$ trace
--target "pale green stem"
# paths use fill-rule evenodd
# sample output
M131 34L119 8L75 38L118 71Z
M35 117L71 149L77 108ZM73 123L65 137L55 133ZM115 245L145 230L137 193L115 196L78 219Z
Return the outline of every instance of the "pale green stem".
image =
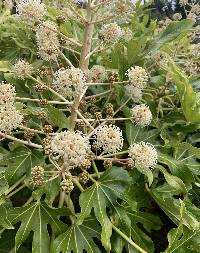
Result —
M11 192L19 185L23 182L26 177L26 175L25 175L21 178L14 184L5 192L5 195L7 195Z
M42 145L40 145L30 142L19 139L16 138L9 135L3 134L5 133L0 133L0 137L1 136L4 138L14 141L24 144L30 146L34 148L41 149L43 149Z
M65 196L66 196L65 192L61 190L60 193L59 203L58 206L59 208L63 207L64 202L65 200Z
M124 234L123 232L113 225L112 226L113 228L115 232L116 232L124 239L132 246L140 252L143 253L149 253L143 249L138 245L132 241L129 237Z
M95 172L98 178L100 178L99 172L97 167L94 161L92 161L92 164Z
M84 190L84 189L81 185L78 180L72 177L72 180L74 184L78 187L81 192L85 191Z
M10 194L5 197L8 198L9 198L16 194L16 193L20 191L27 186L24 184L18 188L14 191L10 193Z

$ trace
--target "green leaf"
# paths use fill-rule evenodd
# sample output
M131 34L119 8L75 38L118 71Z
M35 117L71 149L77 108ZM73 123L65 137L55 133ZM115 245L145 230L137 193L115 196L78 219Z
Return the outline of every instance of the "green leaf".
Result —
M32 151L28 148L24 146L20 146L22 147L18 147L11 152L2 159L1 163L7 166L5 170L5 176L9 184L13 184L14 183L21 177L25 174L29 174L32 167L36 166L37 165L41 165L44 163L44 159L42 154L40 151L36 150L32 150Z
M200 123L200 104L197 98L197 94L194 91L188 79L185 75L174 63L170 63L169 66L171 78L173 79L177 87L180 101L186 120L191 123Z
M21 222L20 228L18 230L15 238L16 248L18 249L20 246L27 238L32 230L34 233L32 247L32 253L50 253L50 236L48 232L47 225L50 225L52 230L55 235L57 235L61 233L65 230L66 226L65 224L61 222L58 218L60 216L65 216L70 214L70 211L67 209L59 209L51 208L44 202L36 202L27 206L18 208L14 208L10 209L9 214L9 218L12 224L16 224L17 222Z
M58 127L62 129L63 128L69 128L69 120L62 111L54 107L49 105L47 108L47 119L48 123L55 127Z
M80 253L84 252L84 250L88 253L99 253L101 252L96 244L94 243L93 238L100 238L100 232L101 230L97 222L97 221L92 218L89 218L84 221L84 223L80 225L76 224L76 223L69 227L65 233L60 235L58 238L56 238L53 244L53 252L56 253L61 253L59 252L67 253L71 253L72 251L75 253Z
M159 169L163 174L168 184L174 188L180 193L187 193L187 189L185 185L181 179L179 177L171 175L161 166L159 165L157 165L157 169L158 167Z
M0 72L9 72L10 70L10 65L8 61L0 61Z
M200 238L199 225L199 221L198 223L197 221L192 230L190 230L183 225L184 216L185 216L187 211L186 210L184 202L182 200L180 210L180 221L178 227L173 229L168 233L168 237L169 245L167 249L166 248L165 253L169 253L190 252L199 252L200 246Z
M159 135L159 130L157 129L147 130L144 128L143 128L136 126L131 122L127 122L125 123L126 129L126 136L128 141L130 145L136 142L140 142L142 141L152 143L152 144L156 144L157 142L157 140L156 140Z
M98 181L80 195L80 199L81 213L78 219L78 224L81 224L84 220L84 219L90 215L92 209L94 208L95 215L97 219L100 223L102 227L102 233L101 237L102 243L108 252L111 250L110 239L112 232L112 224L107 214L106 207L110 207L115 208L115 204L117 203L117 198L123 198L123 195L128 187L131 179L126 171L121 168L113 167L113 168L105 172Z

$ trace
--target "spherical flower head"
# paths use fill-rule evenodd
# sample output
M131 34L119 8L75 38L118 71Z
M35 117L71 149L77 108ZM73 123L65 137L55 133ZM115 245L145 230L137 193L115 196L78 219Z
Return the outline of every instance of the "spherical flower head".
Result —
M73 68L68 68L66 69L62 68L55 72L54 76L53 85L55 88L59 93L64 95L65 97L72 98L80 94L84 89L86 85L86 79L84 74L82 70L78 68L72 67Z
M127 70L126 74L129 80L130 84L138 88L142 89L146 87L148 79L148 76L146 72L143 68L139 66L134 66L136 67L131 67L131 68Z
M6 83L2 82L0 85L0 107L3 108L8 107L14 104L15 97L16 95L15 87L13 85Z
M41 186L44 182L44 168L40 166L36 166L32 168L31 171L31 176L33 187L37 187Z
M121 150L123 146L123 137L122 132L119 127L118 127L114 125L104 125L97 129L96 134L96 142L97 148L102 148L105 154L106 153L115 153Z
M137 88L138 87L135 87L131 85L126 85L125 88L126 93L128 97L129 97L136 103L137 103L141 102L142 98L142 90Z
M133 120L136 124L137 125L141 127L143 127L148 126L151 122L152 118L152 114L148 106L144 104L140 104L142 105L137 105L135 106L131 109L132 117Z
M23 118L22 114L18 111L16 109L14 106L11 106L7 108L1 108L0 106L0 132L6 133L10 133L21 125Z
M26 24L30 26L32 26L36 23L42 20L44 16L46 13L46 8L44 4L39 0L19 0L17 3L17 10L19 18Z
M56 135L52 137L51 144L50 143L52 153L55 159L62 159L62 160L69 169L75 167L80 166L85 159L91 148L89 142L88 138L78 131L77 132L71 131L66 131L58 133Z
M53 23L49 21L46 21L41 24L37 26L36 33L36 39L38 47L38 54L42 59L47 61L51 60L55 60L57 56L59 53L59 49L60 45L57 33L58 31L56 27Z
M139 142L141 143L137 143L130 146L129 151L129 157L133 160L135 167L137 167L143 169L154 168L157 163L157 161L158 155L156 150L152 144L143 142Z
M106 42L113 43L118 42L121 38L123 34L123 32L119 25L118 26L116 22L108 24L106 24L102 27L99 33L99 38Z
M20 79L24 80L26 78L30 75L31 75L33 71L33 67L27 62L24 60L20 59L14 66L13 70L15 74L15 76L19 78Z
M94 65L89 71L89 78L92 82L96 82L99 83L105 81L105 80L107 77L107 72L105 68L105 67L98 65Z

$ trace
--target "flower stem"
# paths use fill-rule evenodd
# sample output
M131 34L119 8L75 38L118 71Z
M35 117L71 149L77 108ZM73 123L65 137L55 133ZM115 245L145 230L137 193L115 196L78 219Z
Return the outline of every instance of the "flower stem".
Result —
M148 253L138 245L132 241L129 237L124 234L123 232L113 225L112 226L115 231L116 232L124 239L132 246L140 252L143 253Z
M92 161L92 164L95 172L98 178L100 178L99 172L97 167L94 161Z
M14 191L10 193L10 194L5 197L8 198L8 199L14 195L18 192L22 190L22 189L26 187L26 185L24 184L22 185Z
M65 192L61 190L60 193L59 203L58 206L59 208L63 207L64 202L65 200L65 196L66 196Z
M26 175L25 175L21 178L14 184L5 192L5 195L7 195L11 192L19 185L23 182L26 177Z
M15 137L2 133L0 133L0 136L7 139L21 143L32 147L35 148L39 149L43 149L42 145L40 145L30 142L15 138Z

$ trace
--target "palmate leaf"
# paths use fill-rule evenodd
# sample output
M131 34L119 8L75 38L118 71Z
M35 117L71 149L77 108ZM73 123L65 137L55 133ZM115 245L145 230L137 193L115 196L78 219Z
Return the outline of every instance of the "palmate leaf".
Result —
M169 246L168 247L165 251L165 253L177 253L186 252L190 253L199 252L200 248L200 239L199 224L195 229L195 226L193 231L191 228L191 230L184 226L183 222L184 218L187 214L187 213L184 202L181 202L180 211L180 220L179 224L177 228L171 229L168 235Z
M101 229L98 223L95 219L91 218L87 218L81 225L79 225L75 223L71 226L69 227L65 233L60 235L54 242L53 251L55 253L61 253L59 252L67 253L71 253L72 251L75 253L80 253L84 252L85 249L87 253L101 253L101 252L95 243L94 244L93 238L100 238L100 233Z
M199 149L195 147L188 143L178 143L174 142L174 151L173 156L167 154L161 153L159 155L159 162L163 163L163 164L167 165L173 175L178 177L183 180L184 184L188 184L195 181L195 175L200 175L200 163L195 159L200 157L199 156Z
M50 253L50 236L48 232L47 225L50 225L53 233L56 236L61 233L66 229L66 225L59 220L59 216L65 216L70 214L70 211L67 209L59 209L51 208L44 202L40 202L38 201L27 206L18 208L14 208L10 209L9 214L9 219L13 225L14 224L21 222L20 228L18 230L15 239L16 249L18 249L21 245L27 238L32 230L34 233L32 245L32 253Z
M6 166L5 171L5 177L9 184L13 184L14 183L21 177L26 173L28 174L33 166L39 165L43 165L44 160L43 156L41 152L37 150L31 150L24 146L20 146L22 147L18 147L9 153L8 155L4 156L0 163L5 166Z
M199 123L200 121L200 104L197 98L197 94L196 93L193 89L188 79L185 75L174 63L170 63L169 66L170 74L176 85L178 90L179 97L184 114L187 121L191 123Z
M121 168L113 167L102 175L100 179L89 188L80 195L80 199L81 213L78 219L78 224L82 223L86 217L88 217L93 209L97 219L100 223L102 227L101 241L103 245L108 252L111 250L110 239L112 232L112 224L107 214L107 207L113 207L117 202L117 198L123 198L123 195L127 189L129 185L131 179L126 171Z

